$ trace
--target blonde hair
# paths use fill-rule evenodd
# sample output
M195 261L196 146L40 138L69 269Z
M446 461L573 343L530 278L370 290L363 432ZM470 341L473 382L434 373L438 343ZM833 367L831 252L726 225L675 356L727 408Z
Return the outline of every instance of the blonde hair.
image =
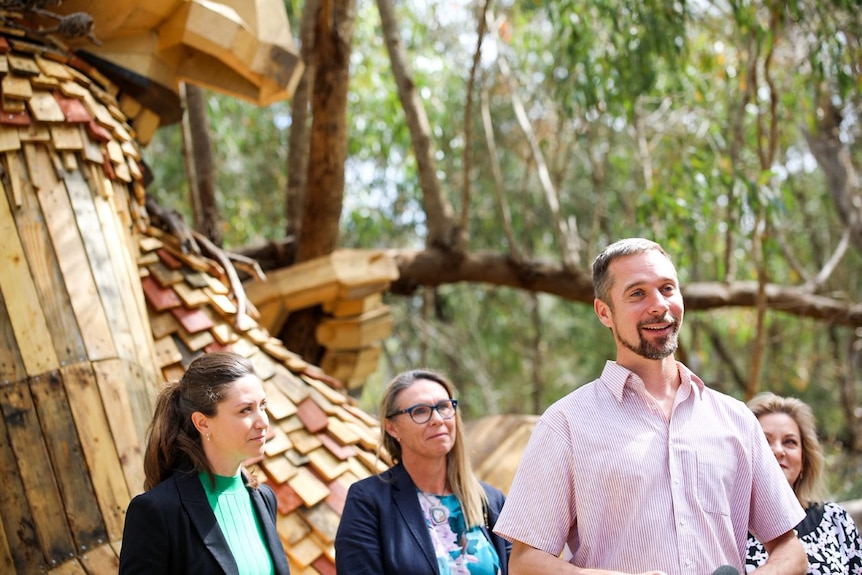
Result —
M770 392L764 392L751 399L747 405L758 419L768 414L781 413L786 414L794 420L799 428L802 453L802 468L798 477L792 486L798 500L803 507L823 502L823 485L822 474L824 458L821 446L816 432L816 421L810 406L796 398L779 396Z
M455 417L455 439L453 447L446 456L447 470L447 481L452 491L459 499L468 529L472 527L484 524L484 511L487 504L487 497L481 484L474 474L470 462L460 412L456 410ZM449 399L453 398L454 386L443 374L429 369L417 369L399 373L387 385L380 403L380 416L385 418L398 409L396 399L399 392L420 380L427 380L440 384L447 392ZM388 452L394 464L400 462L402 456L401 445L385 430L385 425L381 425L380 446Z

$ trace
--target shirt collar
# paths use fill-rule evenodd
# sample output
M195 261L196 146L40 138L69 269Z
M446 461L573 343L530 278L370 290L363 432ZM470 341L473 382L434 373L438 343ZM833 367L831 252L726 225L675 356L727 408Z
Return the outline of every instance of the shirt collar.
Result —
M637 377L635 373L611 360L607 360L600 379L618 401L622 401L623 393L626 385L630 385L633 377ZM698 398L702 398L705 387L704 383L701 379L682 363L677 361L680 377L680 384L690 386Z

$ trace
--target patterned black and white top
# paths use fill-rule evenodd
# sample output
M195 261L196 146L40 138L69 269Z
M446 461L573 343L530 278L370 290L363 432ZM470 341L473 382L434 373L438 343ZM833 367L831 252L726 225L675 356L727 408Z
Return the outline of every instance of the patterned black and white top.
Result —
M811 505L806 510L806 518L796 526L797 534L806 551L809 563L808 575L862 575L862 540L854 522L845 509L833 502L826 502L821 505ZM766 562L767 554L762 544L749 533L746 558L746 572L749 573Z

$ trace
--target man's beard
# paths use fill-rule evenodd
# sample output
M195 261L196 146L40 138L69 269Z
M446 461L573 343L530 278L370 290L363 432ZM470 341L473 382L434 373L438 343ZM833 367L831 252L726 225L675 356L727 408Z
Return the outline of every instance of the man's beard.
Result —
M662 338L655 340L646 340L643 336L641 330L642 326L647 325L656 324L655 320L643 322L638 325L639 341L637 345L627 341L617 334L616 339L625 347L631 351L647 359L656 360L663 359L673 354L678 347L678 339L679 323L677 318L662 319L662 321L673 321L673 328L670 334Z

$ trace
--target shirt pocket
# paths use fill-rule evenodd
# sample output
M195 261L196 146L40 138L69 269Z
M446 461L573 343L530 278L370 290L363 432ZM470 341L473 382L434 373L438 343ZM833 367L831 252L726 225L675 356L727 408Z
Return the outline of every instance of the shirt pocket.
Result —
M707 451L697 453L697 498L702 509L706 512L729 516L731 512L730 498L735 490L734 485L737 478L737 469L734 461L728 461L728 452L723 453L723 458L717 454L711 454Z

